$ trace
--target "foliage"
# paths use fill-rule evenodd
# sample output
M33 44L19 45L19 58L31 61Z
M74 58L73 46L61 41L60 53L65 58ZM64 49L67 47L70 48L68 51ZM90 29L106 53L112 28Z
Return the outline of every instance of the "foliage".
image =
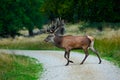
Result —
M44 13L46 13L51 20L55 18L55 17L59 17L62 16L62 18L66 19L66 17L69 18L67 17L72 17L70 14L72 13L72 9L69 8L71 7L72 8L73 3L72 5L73 0L44 0L44 2L42 6L42 9ZM67 14L66 15L66 13L67 13ZM69 19L68 18L68 20L69 20Z
M118 22L114 23L104 22L81 22L79 28L81 31L82 31L88 28L95 28L99 30L99 31L103 31L103 29L107 27L107 28L111 28L116 30L120 28L120 22L116 23Z
M39 63L38 62L36 59L25 56L16 55L12 54L7 54L3 52L1 53L0 54L0 80L37 80L40 76L43 71L43 68L41 64Z
M46 35L42 34L44 35L36 36L33 38L34 37L26 38L23 37L19 38L20 37L13 39L9 38L5 39L1 39L0 42L0 48L3 49L14 49L29 50L43 50L52 49L55 47L51 44L47 43L42 40L45 39Z
M65 19L69 21L75 22L80 20L84 21L99 22L104 22L102 21L111 22L119 22L120 20L120 15L118 14L120 14L119 10L120 12L120 7L117 1L115 0L44 0L43 6L42 7L44 12L51 18L60 16Z
M1 9L0 14L0 36L5 37L9 37L9 36L13 37L18 34L18 31L22 29L24 28L22 27L26 27L29 31L32 31L35 25L36 26L39 28L41 28L42 24L42 16L41 18L42 12L41 14L40 9L42 2L41 0L22 0L24 1L20 0L0 0L0 6L1 4L0 9Z
M86 21L93 22L119 22L120 20L120 8L119 4L117 0L22 0L0 0L0 21L0 36L3 37L7 37L12 36L10 37L15 37L15 35L20 35L18 31L24 28L28 29L30 37L31 36L33 35L33 29L36 27L40 29L41 28L42 28L43 21L46 21L47 23L47 18L51 19L52 20L57 17L60 17L67 20L67 21L72 22Z
M97 44L95 45L96 47L100 52L103 57L108 58L106 59L112 58L114 62L120 66L119 62L120 64L120 49L119 51L120 43L120 36L115 36L115 35L111 38L109 38L97 39L95 43Z
M25 11L24 12L25 15L23 17L23 23L24 25L29 31L30 36L34 35L33 34L33 32L32 32L35 26L39 28L40 29L42 25L42 14L40 10L41 4L42 4L42 0L23 0L25 1L20 1L20 5L23 7Z

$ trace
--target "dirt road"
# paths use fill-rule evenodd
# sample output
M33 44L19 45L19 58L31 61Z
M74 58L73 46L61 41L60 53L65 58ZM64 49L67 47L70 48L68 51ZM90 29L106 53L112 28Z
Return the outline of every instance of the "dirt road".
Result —
M102 60L102 64L98 64L98 58L95 56L89 56L83 65L80 65L80 63L84 57L84 54L80 54L75 52L71 52L71 57L70 59L74 61L74 63L69 65L70 66L64 66L66 63L66 61L63 56L64 54L64 52L62 51L41 51L19 50L10 50L12 51L7 51L9 52L22 55L25 55L36 58L42 63L43 63L45 70L45 71L42 76L42 79L40 80L120 80L120 68L119 68L115 66L109 62L105 60ZM6 50L2 50L0 51L4 51Z

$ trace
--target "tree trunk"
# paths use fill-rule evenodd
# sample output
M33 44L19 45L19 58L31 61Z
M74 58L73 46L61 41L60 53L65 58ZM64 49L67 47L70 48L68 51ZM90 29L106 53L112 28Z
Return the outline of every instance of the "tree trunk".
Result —
M29 29L28 32L29 32L29 36L35 36L33 34L33 30L31 29Z

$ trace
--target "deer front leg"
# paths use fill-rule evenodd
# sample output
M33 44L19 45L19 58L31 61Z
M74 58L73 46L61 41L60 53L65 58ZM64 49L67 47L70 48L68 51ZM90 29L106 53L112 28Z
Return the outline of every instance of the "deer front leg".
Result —
M70 56L70 50L68 54L68 60ZM73 61L69 60L70 63L75 63Z
M67 66L69 64L69 60L67 56L68 52L66 51L65 50L64 58L66 58L67 62L65 66Z
M73 63L73 61L69 60L70 52L70 50L66 50L64 56L67 60L67 62L65 66L69 65L69 62Z

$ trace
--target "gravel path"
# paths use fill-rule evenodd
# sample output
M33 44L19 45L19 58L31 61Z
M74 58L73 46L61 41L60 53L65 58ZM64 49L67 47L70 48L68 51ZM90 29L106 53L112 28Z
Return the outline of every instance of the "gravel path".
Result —
M84 57L84 54L80 54L75 52L71 52L71 60L75 61L73 62L75 63L68 65L70 66L64 66L66 63L66 61L63 56L64 54L64 52L62 51L41 51L25 50L12 50L8 51L4 50L0 50L1 51L12 53L23 55L25 55L36 58L42 63L43 63L44 67L45 67L45 71L42 76L42 79L40 80L120 80L120 68L119 68L115 66L109 62L105 60L102 60L102 64L98 64L98 58L95 56L89 56L83 65L80 65L80 63Z

